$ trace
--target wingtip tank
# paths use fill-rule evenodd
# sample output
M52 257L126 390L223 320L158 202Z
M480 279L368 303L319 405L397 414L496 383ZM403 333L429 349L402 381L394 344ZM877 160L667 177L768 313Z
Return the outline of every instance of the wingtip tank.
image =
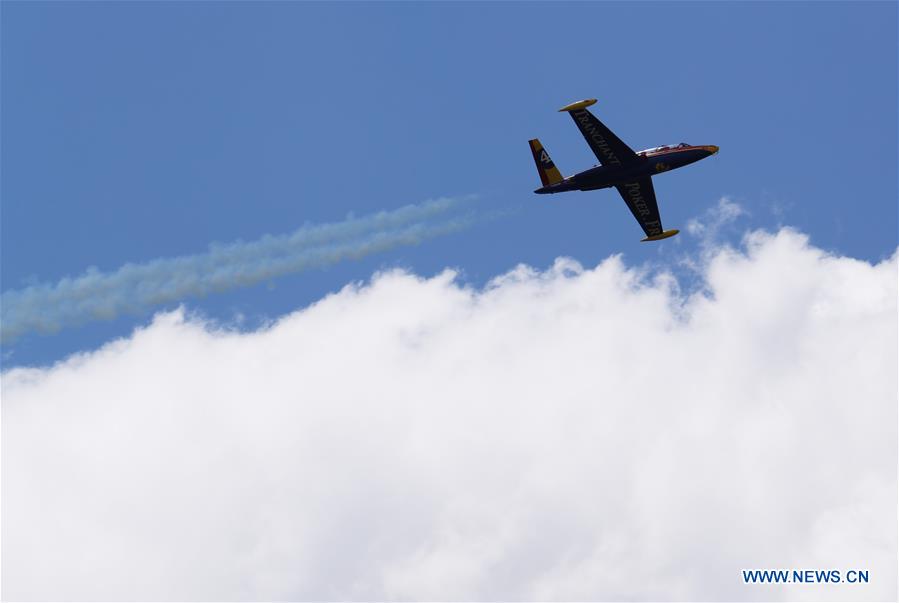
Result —
M578 110L592 105L596 103L598 99L592 98L594 99L587 99L571 103L559 109L559 112L568 112Z
M665 239L677 235L680 231L677 229L672 229L670 230L666 230L659 234L647 237L641 240L641 242L656 241Z

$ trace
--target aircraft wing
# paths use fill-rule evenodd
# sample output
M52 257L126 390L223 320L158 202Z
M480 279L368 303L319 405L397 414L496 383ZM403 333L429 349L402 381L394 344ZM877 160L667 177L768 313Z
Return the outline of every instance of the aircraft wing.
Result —
M572 118L588 144L602 165L621 165L636 161L638 157L635 152L622 141L585 107L595 103L595 99L584 100L563 107L560 111L567 111Z
M678 230L663 231L651 177L647 177L615 186L633 215L647 235L644 241L651 240L657 240L677 234Z

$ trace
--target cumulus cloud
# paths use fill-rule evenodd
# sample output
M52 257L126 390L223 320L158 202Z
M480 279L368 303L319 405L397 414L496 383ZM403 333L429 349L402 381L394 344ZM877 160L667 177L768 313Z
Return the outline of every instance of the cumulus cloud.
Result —
M351 286L258 332L238 333L211 326L180 311L162 315L130 337L46 369L14 369L2 375L3 595L5 599L353 600L896 599L897 257L874 264L824 253L795 231L749 233L741 250L720 250L705 262L706 293L682 297L672 276L630 267L615 256L590 269L563 258L545 272L521 266L479 290L465 286L451 270L428 279L398 271L378 275L366 286ZM744 586L741 568L868 569L868 585Z
M357 218L352 216L341 222L318 225L306 225L289 234L276 236L266 235L253 242L238 241L226 245L214 244L204 253L171 258L162 258L140 264L126 264L114 272L104 273L93 267L77 278L67 277L54 284L36 284L23 289L4 292L1 299L0 341L10 342L30 331L47 333L92 320L113 318L124 313L136 314L157 305L258 283L266 279L359 258L399 246L418 244L423 240L458 230L470 224L474 217L472 213L462 211L473 197L441 198Z
M748 212L738 203L726 196L720 198L716 205L706 210L701 217L693 218L689 220L686 227L689 234L700 238L707 246L718 242L722 229L732 224L741 217L746 216Z

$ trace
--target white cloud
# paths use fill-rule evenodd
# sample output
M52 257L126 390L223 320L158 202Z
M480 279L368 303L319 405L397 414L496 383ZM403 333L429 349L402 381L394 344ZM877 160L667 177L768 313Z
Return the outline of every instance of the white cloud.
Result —
M739 218L748 214L742 206L725 196L720 198L715 206L706 210L702 217L689 219L686 229L692 236L702 237L703 241L709 244L716 243L723 228L734 223Z
M670 276L648 277L613 257L590 270L563 259L545 273L521 266L480 291L461 286L450 271L426 280L399 271L378 275L369 286L348 288L257 333L218 331L178 312L161 316L131 337L48 369L16 369L3 374L3 595L5 599L322 599L593 600L614 599L896 599L897 257L876 265L824 253L793 230L748 235L743 251L721 250L705 264L708 295L681 299ZM868 585L768 587L742 585L741 568L869 569Z

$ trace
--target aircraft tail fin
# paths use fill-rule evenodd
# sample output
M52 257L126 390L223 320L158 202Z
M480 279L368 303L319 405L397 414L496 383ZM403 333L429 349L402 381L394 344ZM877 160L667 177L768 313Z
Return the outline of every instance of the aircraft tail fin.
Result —
M563 177L538 139L532 139L529 143L543 187L563 181Z

